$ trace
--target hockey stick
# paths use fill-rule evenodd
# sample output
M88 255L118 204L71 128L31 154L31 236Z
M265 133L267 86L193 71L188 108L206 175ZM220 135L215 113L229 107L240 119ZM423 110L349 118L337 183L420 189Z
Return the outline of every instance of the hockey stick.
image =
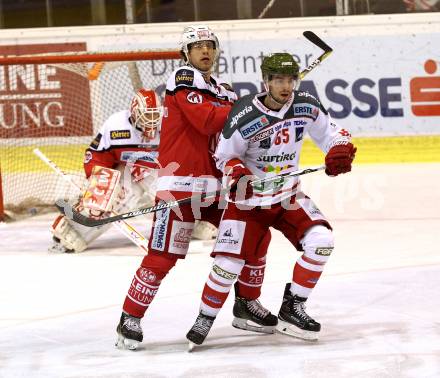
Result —
M142 235L131 225L121 220L114 223L113 226L119 230L123 234L135 244L146 252L148 252L148 240ZM62 170L40 150L36 148L32 151L38 157L56 173L61 176L64 180L72 185L78 189L81 190L80 186L72 180L71 176L67 174ZM117 214L112 212L112 214L117 215Z
M325 51L322 55L321 55L310 64L306 68L300 72L300 79L302 79L309 73L334 51L330 46L329 46L321 39L317 35L311 31L304 31L303 34L305 38L306 38L315 45Z
M306 174L314 172L325 169L327 167L324 165L320 165L322 166L319 166L308 168L303 169L288 173L278 175L268 178L253 181L249 184L253 187L256 187L262 185L260 184L264 184L276 181L282 179L286 178L295 177Z
M223 196L230 191L228 189L223 189L218 191L198 194L178 200L160 203L157 205L151 207L143 208L119 215L106 218L98 219L87 217L73 209L73 207L65 201L61 199L57 200L55 204L59 211L64 214L70 219L82 225L89 227L95 227L114 222L147 214L174 207L195 201L201 202L200 201L206 198L212 198L218 196Z
M169 208L171 208L195 201L199 202L204 199L211 198L218 196L223 196L229 192L230 188L224 188L218 191L198 194L178 200L160 203L154 206L140 209L119 215L106 218L98 219L87 217L73 209L72 206L62 199L57 200L55 204L59 211L64 214L70 219L78 223L88 227L93 227L118 221L124 219L132 218L137 216L155 212ZM325 168L324 166L317 167L299 170L291 173L272 177L266 181L277 179L288 176L292 177L307 174ZM250 183L253 184L263 180L257 180Z

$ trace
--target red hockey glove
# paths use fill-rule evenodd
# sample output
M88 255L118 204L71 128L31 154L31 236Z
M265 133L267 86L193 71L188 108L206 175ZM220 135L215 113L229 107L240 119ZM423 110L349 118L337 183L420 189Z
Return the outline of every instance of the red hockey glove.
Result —
M253 194L253 189L249 182L253 179L253 175L249 169L245 167L244 163L240 159L236 158L230 160L226 163L224 171L226 179L227 179L226 184L230 189L230 193L229 196L232 201L238 200L249 199Z
M326 169L325 171L327 175L332 176L336 176L351 171L351 165L356 153L357 149L352 143L347 143L349 144L337 145L332 147L327 154L325 158Z

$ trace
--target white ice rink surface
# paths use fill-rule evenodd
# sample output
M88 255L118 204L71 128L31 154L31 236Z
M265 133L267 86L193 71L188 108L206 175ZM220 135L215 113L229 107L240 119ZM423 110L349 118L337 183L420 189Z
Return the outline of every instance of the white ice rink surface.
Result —
M95 242L93 249L77 255L56 255L45 252L50 240L49 227L52 218L47 215L0 227L0 377L338 377L440 377L440 164L357 166L351 174L331 179L321 172L306 176L303 187L332 222L336 240L336 248L318 285L308 301L308 312L323 325L319 342L311 343L281 335L261 335L238 330L231 327L233 298L229 297L204 345L192 353L188 353L185 335L197 315L201 291L210 267L210 242L193 242L187 261L180 262L164 281L156 298L143 321L144 339L141 349L135 352L114 349L115 331L125 293L143 255L113 229ZM298 255L279 232L273 232L261 300L274 313L278 312L285 283L290 280L293 264Z

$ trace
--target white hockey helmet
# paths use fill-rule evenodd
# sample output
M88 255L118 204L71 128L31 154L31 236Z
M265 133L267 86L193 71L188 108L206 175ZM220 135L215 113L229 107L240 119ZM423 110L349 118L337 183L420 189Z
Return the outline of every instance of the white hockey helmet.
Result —
M190 44L201 41L211 41L214 43L214 47L216 51L215 59L217 59L219 52L219 42L217 37L209 27L205 25L192 25L184 28L181 39L180 46L181 51L184 57L185 63L189 62L188 55L190 48Z
M157 129L159 129L161 124L163 113L163 108L159 97L154 90L141 88L134 96L131 102L130 108L131 118L134 126L143 132L144 136L152 140L155 137Z

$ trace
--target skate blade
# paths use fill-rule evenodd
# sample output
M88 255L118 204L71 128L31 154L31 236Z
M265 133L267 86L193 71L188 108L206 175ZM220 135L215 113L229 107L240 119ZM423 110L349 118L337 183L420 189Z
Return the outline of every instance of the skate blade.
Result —
M318 339L319 333L317 332L303 330L299 328L294 325L278 319L278 324L276 327L276 331L282 334L309 341L317 341Z
M139 342L135 340L129 339L126 338L121 335L118 335L118 339L116 343L115 344L116 348L123 350L135 350L138 348L139 344Z
M260 333L272 334L275 333L276 327L277 326L264 326L249 320L238 318L234 318L232 322L232 326L239 329L255 332Z

